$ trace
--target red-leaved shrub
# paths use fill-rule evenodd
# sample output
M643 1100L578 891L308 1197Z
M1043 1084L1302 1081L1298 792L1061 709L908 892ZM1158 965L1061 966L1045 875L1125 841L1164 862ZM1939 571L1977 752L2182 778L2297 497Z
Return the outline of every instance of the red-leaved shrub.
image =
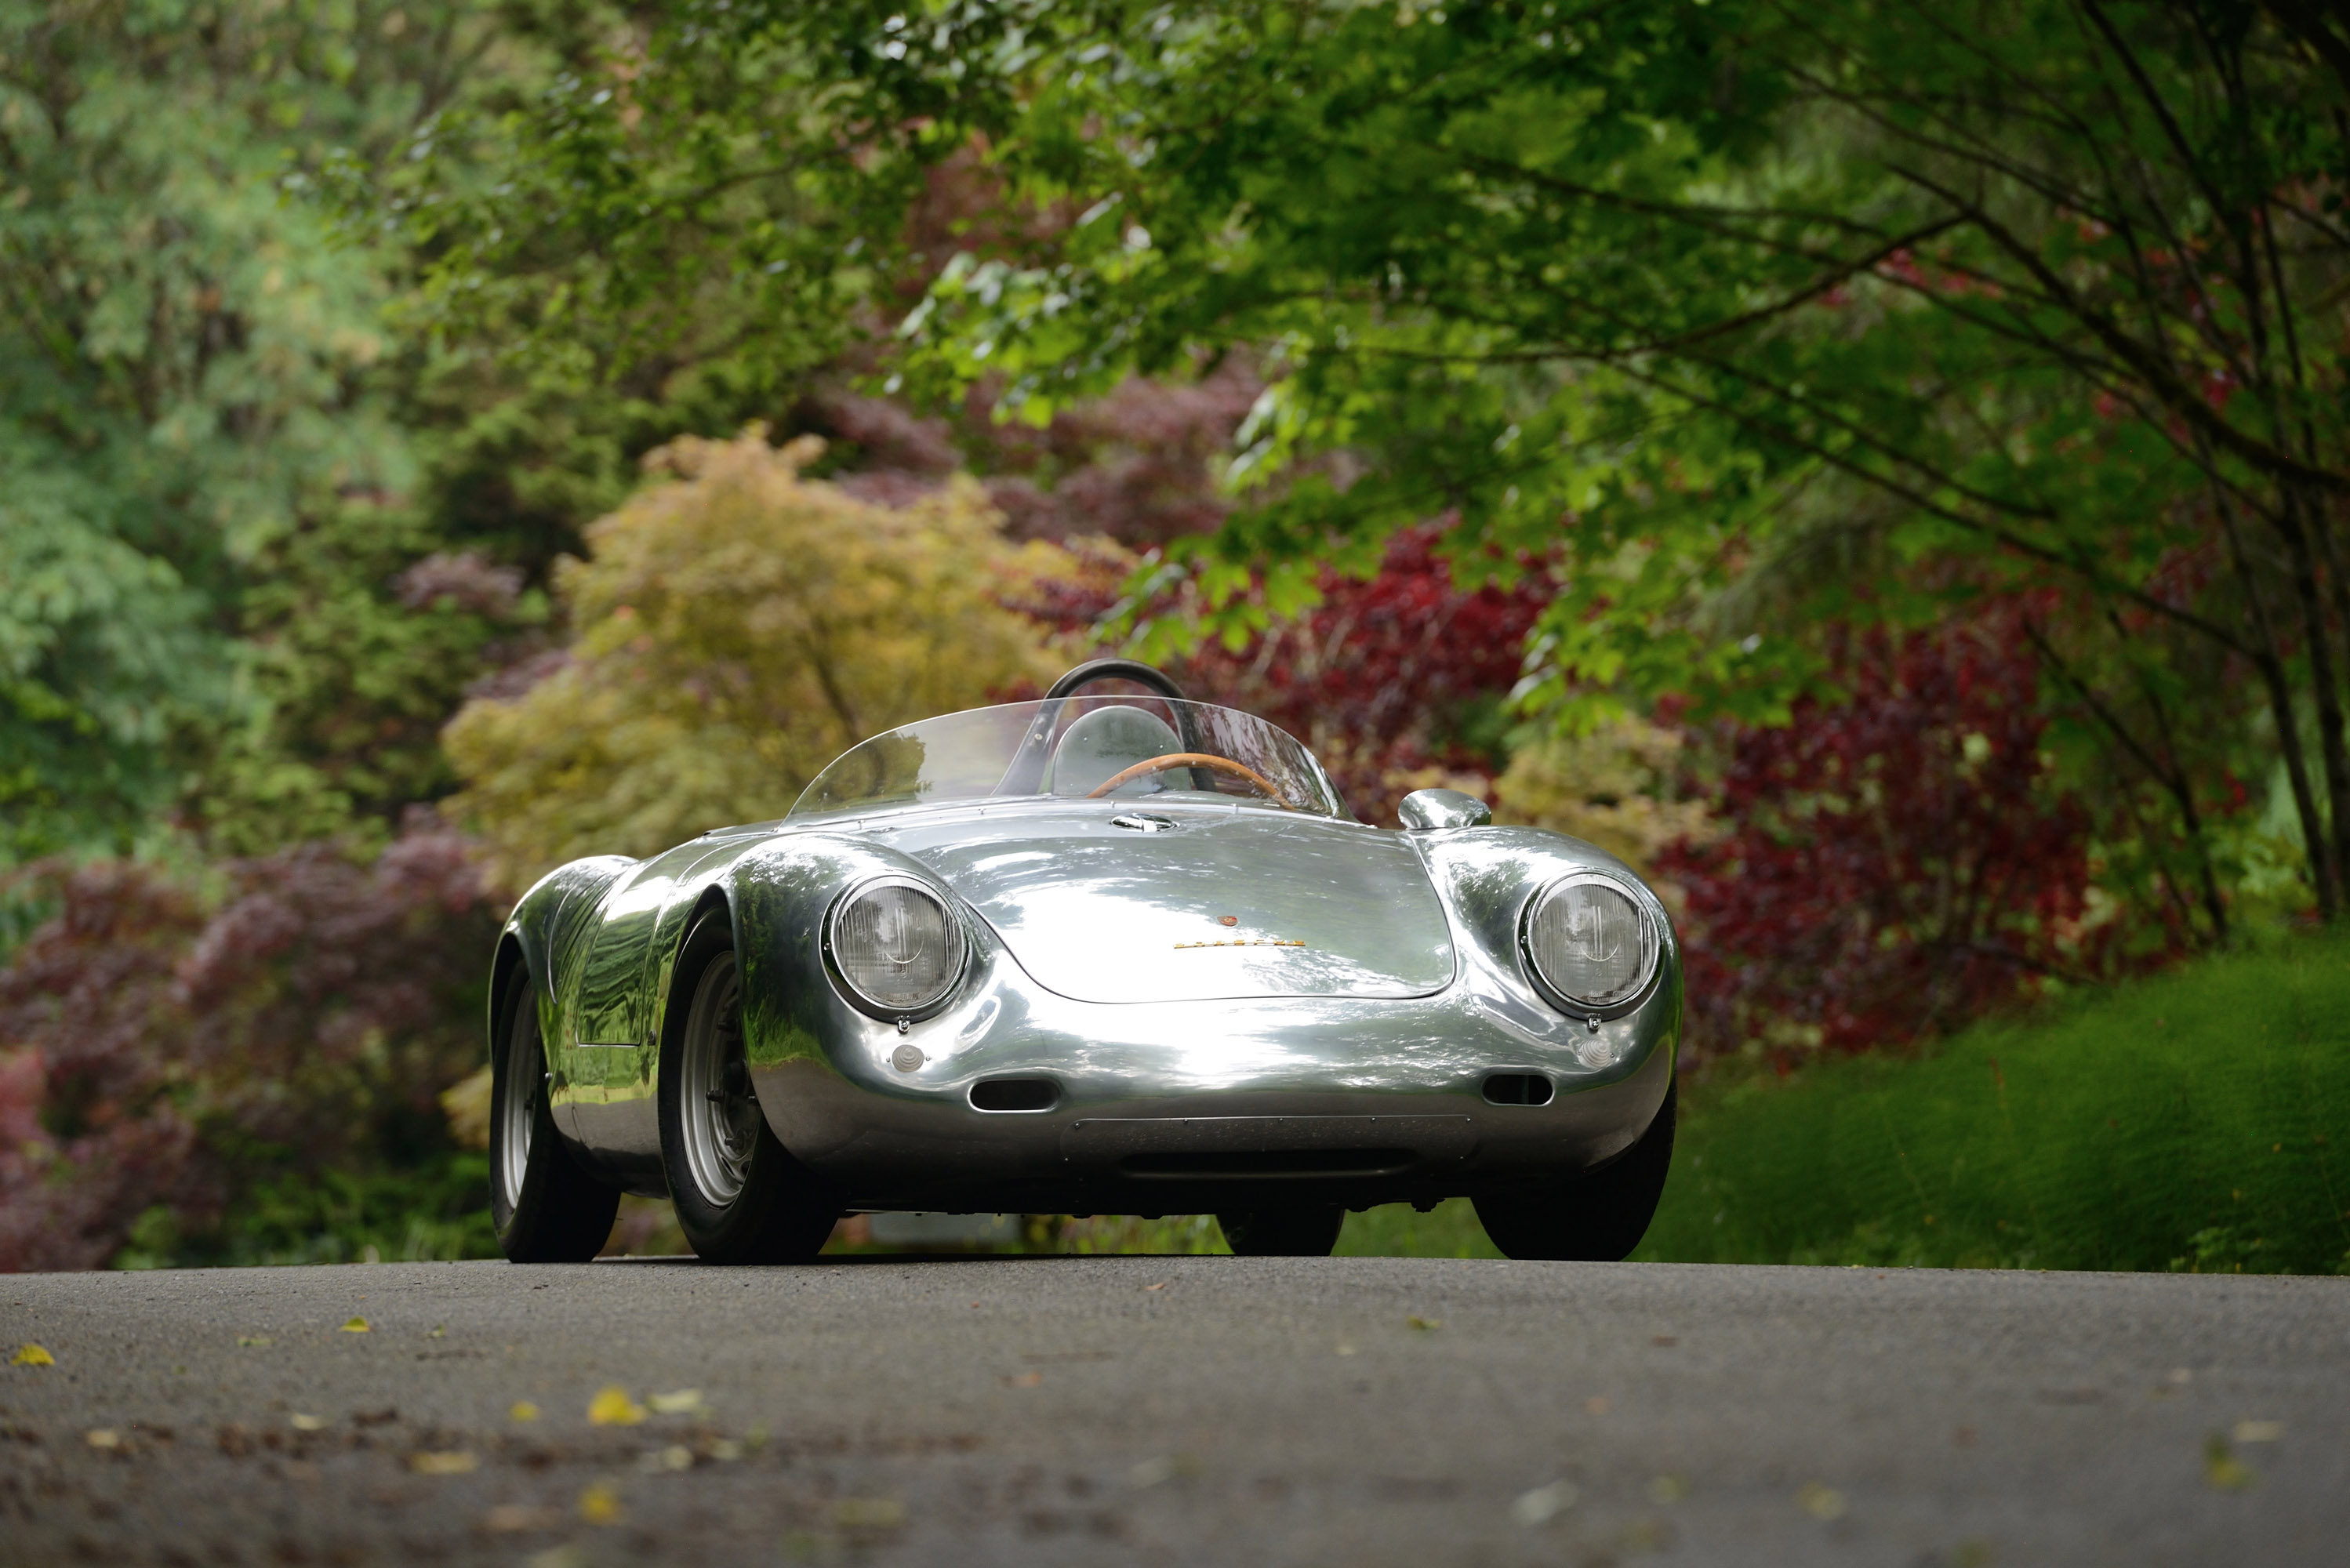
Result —
M1731 730L1714 815L1729 830L1712 842L1670 847L1659 869L1687 894L1684 941L1692 1041L1700 1051L1852 1049L1905 1043L2032 993L2047 976L2093 968L2108 931L2087 923L2091 821L2079 802L2054 787L2043 761L2035 663L2008 607L1917 632L1844 631L1833 637L1831 674L1848 700L1799 702L1788 726Z
M423 817L369 864L318 843L228 866L226 897L208 901L156 868L120 860L35 868L57 908L0 970L0 1271L99 1266L120 1250L138 1216L159 1204L199 1229L252 1179L402 1159L444 1137L435 1095L478 1063L478 1006L497 918L461 836Z

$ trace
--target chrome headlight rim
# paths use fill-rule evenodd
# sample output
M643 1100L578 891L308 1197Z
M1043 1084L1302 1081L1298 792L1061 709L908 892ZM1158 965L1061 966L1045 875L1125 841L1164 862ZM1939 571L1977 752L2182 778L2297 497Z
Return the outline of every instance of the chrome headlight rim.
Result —
M1521 909L1517 932L1518 960L1522 976L1550 1005L1566 1015L1596 1023L1626 1016L1646 1004L1656 992L1664 969L1666 939L1661 912L1652 892L1628 875L1590 867L1549 879L1529 897ZM1626 897L1640 919L1643 946L1643 972L1623 1000L1602 1004L1580 999L1558 987L1544 972L1534 954L1534 935L1536 921L1550 902L1574 887L1601 885Z
M865 877L847 888L835 898L823 921L822 952L827 975L841 997L858 1012L883 1023L919 1022L933 1017L949 1007L962 988L968 971L971 942L956 900L939 886L914 876L892 872ZM857 986L838 960L835 944L840 920L860 899L876 891L889 887L902 888L926 898L941 909L949 944L945 965L947 979L936 996L918 1006L902 1006L872 998Z

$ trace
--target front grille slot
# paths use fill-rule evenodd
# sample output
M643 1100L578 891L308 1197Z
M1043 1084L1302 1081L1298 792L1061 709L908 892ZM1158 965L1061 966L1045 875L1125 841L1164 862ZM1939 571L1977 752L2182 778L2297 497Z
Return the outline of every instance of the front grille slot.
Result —
M1538 1074L1501 1073L1489 1075L1483 1084L1483 1098L1491 1104L1513 1106L1540 1106L1548 1104L1553 1097L1554 1088L1548 1078Z
M1274 1150L1185 1151L1132 1155L1119 1162L1119 1169L1128 1176L1149 1179L1286 1179L1329 1176L1380 1176L1405 1170L1419 1160L1415 1151L1399 1147L1339 1147Z
M986 1112L1035 1112L1049 1110L1058 1102L1058 1087L1052 1080L1041 1078L1005 1078L982 1081L973 1085L968 1096L973 1108Z

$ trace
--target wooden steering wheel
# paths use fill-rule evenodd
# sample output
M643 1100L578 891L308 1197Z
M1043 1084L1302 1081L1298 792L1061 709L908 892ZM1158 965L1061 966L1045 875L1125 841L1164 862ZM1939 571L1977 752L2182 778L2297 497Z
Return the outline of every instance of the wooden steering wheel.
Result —
M1145 774L1177 766L1202 766L1249 781L1282 809L1295 809L1271 781L1242 763L1215 754L1193 753L1175 753L1154 757L1124 769L1090 792L1087 798L1102 798L1121 784Z

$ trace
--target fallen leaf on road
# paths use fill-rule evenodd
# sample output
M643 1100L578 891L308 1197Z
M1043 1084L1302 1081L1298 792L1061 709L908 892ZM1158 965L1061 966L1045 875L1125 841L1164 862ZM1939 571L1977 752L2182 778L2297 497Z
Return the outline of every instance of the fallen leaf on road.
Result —
M643 1422L648 1414L644 1407L638 1404L620 1387L613 1386L601 1389L590 1402L588 1412L588 1420L595 1425L634 1425Z
M893 1499L846 1499L835 1506L833 1516L836 1526L844 1530L880 1531L899 1529L906 1521L906 1509L902 1503Z
M699 1388L688 1388L667 1393L658 1393L649 1396L648 1402L653 1411L664 1415L703 1414L709 1411Z
M1170 1282L1162 1281L1155 1283L1145 1285L1142 1289L1149 1292L1163 1291Z
M239 1336L237 1343L240 1347L264 1347L272 1345L274 1341L270 1336L263 1335Z
M1574 1482L1563 1479L1520 1494L1509 1506L1513 1521L1525 1528L1540 1527L1575 1506L1579 1499L1579 1490Z
M1343 1356L1350 1356L1357 1354L1357 1347L1350 1344L1341 1343L1335 1347L1335 1354Z
M363 1334L371 1332L371 1325L363 1316L354 1315L340 1326L340 1332Z
M429 1337L439 1339L445 1336L445 1324L436 1324L430 1332Z
M622 1516L623 1511L619 1499L608 1487L597 1483L581 1493L577 1505L579 1517L591 1526L604 1526L617 1522Z
M471 1473L479 1468L479 1459L473 1452L463 1450L422 1451L412 1454L410 1459L410 1468L421 1475L454 1475Z
M2234 1440L2239 1443L2262 1443L2279 1441L2283 1435L2283 1426L2282 1422L2247 1419L2237 1422L2233 1429Z
M292 1413L289 1417L290 1424L297 1430L307 1431L317 1431L324 1428L328 1423L322 1418L312 1415L299 1413Z
M1810 1482L1800 1489L1796 1495L1796 1501L1804 1511L1822 1521L1832 1521L1844 1516L1847 1510L1846 1501L1841 1493L1819 1482Z
M92 1449L102 1450L113 1450L121 1447L120 1434L112 1428L96 1428L86 1433L86 1443Z
M2214 1432L2208 1439L2205 1449L2205 1480L2212 1489L2226 1491L2244 1490L2257 1482L2257 1473L2234 1457L2221 1436Z
M493 1532L503 1533L555 1528L560 1523L560 1516L552 1510L513 1504L494 1507L484 1520L484 1528Z
M732 1462L741 1459L744 1450L743 1444L733 1439L721 1438L712 1442L709 1455L713 1460L721 1462Z
M1610 1407L1608 1399L1603 1396L1594 1396L1586 1400L1586 1408L1592 1416L1606 1416L1608 1412Z
M1043 1373L1032 1371L1014 1376L1005 1376L999 1379L1005 1386L1024 1388L1038 1386L1043 1380Z
M525 1560L525 1568L587 1568L588 1557L577 1545L565 1543L536 1553Z
M28 1342L22 1345L12 1358L10 1365L32 1367L55 1366L55 1359L47 1350L39 1345Z
M1130 1485L1139 1490L1146 1490L1162 1483L1175 1476L1176 1465L1171 1457L1160 1456L1137 1462L1128 1469L1128 1477Z
M538 1419L541 1414L540 1408L535 1403L526 1400L515 1402L510 1408L509 1415L511 1419L517 1422L527 1422Z
M1407 1326L1414 1330L1430 1331L1435 1330L1441 1327L1441 1320L1425 1318L1416 1315L1407 1316L1406 1322Z
M1685 1499L1690 1494L1690 1485L1686 1478L1676 1474L1657 1476L1649 1484L1648 1494L1651 1501L1660 1505L1668 1505Z

